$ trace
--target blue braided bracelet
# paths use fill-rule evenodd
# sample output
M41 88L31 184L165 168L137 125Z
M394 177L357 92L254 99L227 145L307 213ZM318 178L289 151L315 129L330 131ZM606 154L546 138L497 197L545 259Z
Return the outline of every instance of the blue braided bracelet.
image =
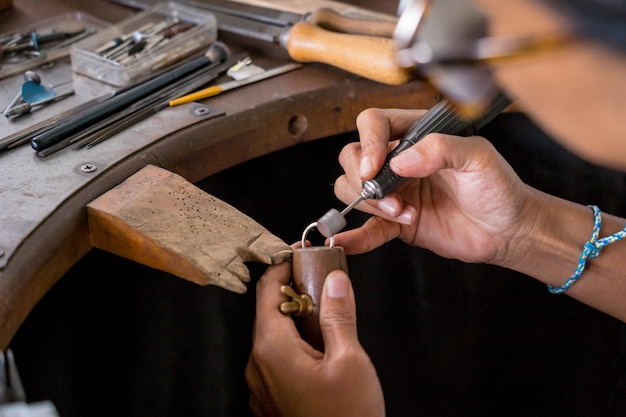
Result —
M616 233L601 239L598 239L601 226L601 211L597 206L593 205L589 207L593 210L594 216L594 225L592 235L589 241L585 244L580 257L578 265L573 275L561 286L557 288L548 285L548 290L554 294L561 294L568 290L581 276L589 260L599 256L602 248L610 244L620 240L626 236L626 224L624 229Z

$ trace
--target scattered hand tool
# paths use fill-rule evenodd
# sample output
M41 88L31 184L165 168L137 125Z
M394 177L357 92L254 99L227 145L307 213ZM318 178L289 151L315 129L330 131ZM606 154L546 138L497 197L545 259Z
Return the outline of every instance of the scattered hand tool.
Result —
M19 92L6 108L4 112L5 116L8 111L13 107L22 101L23 96L22 93L22 89L21 87ZM34 81L40 83L41 81L40 76L36 73L32 71L26 71L24 75L24 79L26 82L30 81Z
M56 16L48 20L40 21L35 25L15 32L0 34L0 78L4 78L34 67L63 58L69 54L71 45L87 37L92 35L105 26L104 22L93 21L87 14L68 13L67 15Z
M39 51L44 44L66 40L83 32L86 28L84 24L79 22L74 22L74 24L67 24L57 30L53 30L48 33L41 34L34 31L28 34L29 35L18 34L15 41L5 44L3 50L4 53L15 52L26 50L32 50Z
M174 106L214 96L226 91L242 86L266 79L300 68L302 65L294 63L283 65L240 80L236 80L213 86L207 88L185 96L183 96L169 102L169 106Z
M108 100L98 104L75 116L68 121L62 122L53 128L38 135L31 140L31 147L37 151L41 151L103 119L116 113L138 101L156 92L195 71L212 63L225 61L229 54L228 48L220 42L215 42L207 52L157 76L115 95Z
M20 91L7 107L3 113L7 117L24 112L25 107L24 104L32 104L36 102L40 102L47 99L46 103L54 100L48 100L56 95L54 88L43 85L41 81L41 77L36 72L30 71L26 71L24 75L25 82L21 86ZM19 106L19 110L15 109Z
M37 135L52 128L59 123L65 121L75 115L80 114L87 109L107 100L111 97L115 95L115 93L111 92L64 111L40 122L29 126L26 130L19 131L0 139L0 152L18 147L31 141Z
M308 22L330 31L344 33L392 38L397 22L397 18L391 18L387 20L377 19L354 18L345 16L327 7L322 7L311 13L302 14L252 5L230 0L205 0L194 4L198 7L206 8L215 14L223 23L219 22L220 28L226 31L245 35L245 26L241 26L242 21L237 18L268 24L274 27L284 29L301 22ZM274 31L270 27L266 34L274 33L276 38L283 30ZM228 15L234 19L227 19Z
M54 88L42 84L39 75L36 78L28 80L22 84L21 93L22 100L27 103L32 103L46 99L54 96L55 92Z
M70 91L59 94L55 94L49 97L41 99L40 100L31 102L27 101L21 104L14 106L3 114L7 117L14 116L23 114L28 113L35 107L59 101L74 94L74 90L70 90Z
M55 144L37 152L37 157L44 158L70 146L75 145L75 150L83 147L90 148L110 138L134 124L167 107L170 100L179 95L190 93L213 81L221 75L239 59L243 56L240 54L231 58L216 62L191 73L180 79L134 103L130 106L103 119L60 141ZM203 117L213 117L222 113L210 109Z
M216 79L226 71L232 64L232 60L211 65L200 71L194 73L176 82L136 103L132 106L125 110L116 114L91 128L83 134L75 137L70 140L71 143L77 143L77 148L84 147L91 148L134 124L167 107L172 98L181 94L186 94L196 90L202 86L208 84Z
M349 27L332 24L319 13L317 18L307 16L239 3L234 1L218 0L206 0L202 2L193 2L194 6L207 9L216 15L220 30L269 42L278 43L287 50L292 59L299 62L318 62L334 66L363 77L387 84L402 84L408 82L413 76L413 70L399 67L396 63L394 40L384 37L362 35L377 25L371 20L354 20ZM333 32L326 30L321 27L331 27ZM339 32L357 32L360 34L344 33Z

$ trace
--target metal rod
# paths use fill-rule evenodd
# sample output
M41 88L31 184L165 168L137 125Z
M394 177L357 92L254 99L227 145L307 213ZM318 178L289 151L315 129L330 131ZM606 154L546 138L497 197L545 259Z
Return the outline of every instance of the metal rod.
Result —
M84 103L74 108L65 111L35 124L26 129L14 133L4 138L0 139L0 153L4 150L13 148L28 142L35 136L53 127L58 123L76 115L89 108L112 97L115 93L109 93Z
M207 84L215 79L232 65L234 58L227 62L210 67L200 73L192 75L171 85L162 91L148 97L145 101L133 107L126 112L121 113L119 118L116 118L117 124L109 123L107 127L101 129L91 137L92 141L86 141L79 146L92 147L119 132L168 106L170 99L178 94L185 94L189 91L193 91L200 86Z
M75 145L77 150L83 147L91 148L141 120L146 118L167 106L170 100L178 94L191 92L210 82L216 78L245 55L239 54L223 62L207 66L138 101L125 109L106 118L84 130L78 132L70 137L63 140L49 148L37 152L37 156L44 158L69 146Z
M170 100L174 97L180 94L185 94L211 82L233 65L242 56L238 55L227 62L208 68L200 74L193 74L185 79L179 81L163 91L156 97L152 97L153 106L141 106L126 114L120 119L120 123L116 125L111 125L95 134L91 142L86 143L87 148L90 148L119 132L168 106Z
M342 210L341 214L344 216L350 212L353 209L361 202L365 200L365 196L361 195L349 205L343 210Z
M71 123L63 123L33 138L31 142L33 149L40 151L50 146L96 122L115 113L137 101L151 94L213 62L224 61L227 57L227 48L216 42L206 53L189 61L185 64L137 86L102 103L87 111L79 118L72 119Z

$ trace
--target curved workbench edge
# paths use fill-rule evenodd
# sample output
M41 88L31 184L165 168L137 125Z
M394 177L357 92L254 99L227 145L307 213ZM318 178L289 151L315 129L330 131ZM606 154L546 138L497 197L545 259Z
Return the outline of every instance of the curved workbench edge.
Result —
M0 272L0 349L5 349L33 307L60 278L92 248L87 223L86 205L95 198L114 187L148 164L159 166L181 175L189 181L196 182L220 171L259 156L301 143L355 130L355 119L359 112L369 107L429 108L436 102L436 94L422 82L416 81L400 86L387 86L312 64L301 70L300 80L304 76L310 79L314 88L301 89L293 94L277 94L261 89L272 88L270 83L257 87L255 94L268 97L263 104L241 105L247 100L234 100L230 97L217 98L209 104L221 110L224 114L180 129L101 169L86 182L74 190L57 207L51 207L49 213L23 241ZM190 109L199 104L189 103ZM232 94L246 94L243 90Z

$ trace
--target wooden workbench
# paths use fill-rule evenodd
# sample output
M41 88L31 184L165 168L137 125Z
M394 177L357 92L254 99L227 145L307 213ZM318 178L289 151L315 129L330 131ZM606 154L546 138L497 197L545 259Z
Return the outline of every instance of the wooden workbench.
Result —
M300 70L207 100L164 110L102 144L87 150L75 151L68 149L44 159L39 159L28 145L0 154L0 349L6 348L19 327L34 306L67 270L91 250L85 205L148 164L157 165L179 174L194 183L224 169L283 148L353 130L357 114L366 107L396 107L419 108L430 107L436 100L435 94L420 80L401 86L389 86L369 81L322 64L308 64ZM44 17L79 10L106 21L114 23L131 15L136 11L102 0L88 2L19 0L11 10L0 13L0 31L5 32ZM288 55L280 47L224 34L219 37L234 49L248 52L256 63L269 68L290 61ZM21 76L0 80L0 87L13 92L20 81ZM80 168L87 164L94 165L95 171L85 172ZM195 112L206 106L210 112Z

